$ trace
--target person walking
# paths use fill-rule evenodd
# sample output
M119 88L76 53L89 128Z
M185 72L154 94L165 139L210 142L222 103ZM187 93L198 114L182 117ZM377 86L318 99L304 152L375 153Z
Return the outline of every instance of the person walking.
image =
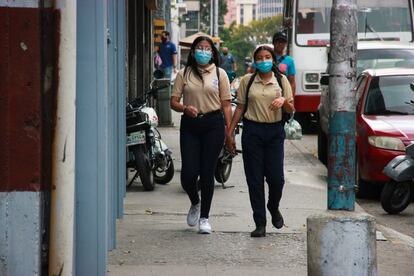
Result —
M246 75L242 78L237 95L237 106L226 134L226 144L231 150L235 150L234 129L243 116L242 148L245 174L249 191L250 201L253 212L253 218L257 228L251 233L251 237L264 237L266 233L266 217L264 179L268 183L269 191L267 207L272 217L272 224L278 229L284 226L284 220L279 208L284 182L284 144L285 136L283 116L283 112L292 113L294 109L292 90L288 80L278 69L275 62L276 58L272 49L267 46L260 46L255 51L253 56L256 73Z
M294 60L291 56L285 54L285 50L287 45L287 35L283 32L276 32L274 35L272 40L274 48L274 51L276 55L276 62L280 71L287 76L289 82L292 89L293 95L295 95L296 88L295 79L296 72Z
M227 47L223 47L222 49L222 53L220 56L220 67L224 69L226 72L229 78L230 84L232 81L236 76L237 66L235 62L234 58L229 52Z
M167 31L163 31L161 35L161 43L159 47L158 53L162 61L160 66L162 70L164 73L164 77L170 79L171 79L172 73L173 71L175 75L177 72L176 65L177 67L177 54L176 45L172 42L170 40L170 33Z
M214 174L219 155L225 141L225 127L230 126L232 113L230 101L231 97L228 77L223 69L219 68L219 53L211 39L205 36L200 36L192 43L186 67L178 72L174 85L170 103L172 109L182 113L180 128L180 145L182 162L181 177L181 183L191 202L191 206L187 216L187 222L190 227L199 224L199 233L208 234L212 231L209 219L209 214L214 191ZM197 184L198 178L201 191L201 201L198 193ZM180 102L183 97L183 103Z

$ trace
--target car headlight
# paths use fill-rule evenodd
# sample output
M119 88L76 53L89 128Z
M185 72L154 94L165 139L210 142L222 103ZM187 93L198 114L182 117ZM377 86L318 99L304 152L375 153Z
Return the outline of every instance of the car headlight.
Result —
M305 78L306 82L311 83L315 83L319 82L319 74L317 73L306 73Z
M392 137L380 136L369 136L368 139L369 144L375 147L391 150L401 151L405 151L405 146L403 142L400 139Z

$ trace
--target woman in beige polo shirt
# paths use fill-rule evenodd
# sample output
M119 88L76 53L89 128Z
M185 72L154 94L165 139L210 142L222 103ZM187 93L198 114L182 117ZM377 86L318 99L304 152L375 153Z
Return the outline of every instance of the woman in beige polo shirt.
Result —
M199 233L207 234L211 232L211 226L208 220L210 208L214 190L214 174L219 154L224 144L225 136L225 127L230 125L232 112L230 103L231 97L228 78L226 72L219 67L219 54L212 41L207 37L203 36L196 38L191 47L186 67L178 73L174 85L170 103L173 110L183 113L180 126L180 145L182 161L181 178L181 183L191 202L191 206L187 216L187 223L191 226L199 225ZM198 177L201 190L201 201L197 189L197 181ZM183 97L183 103L180 102Z
M233 116L231 124L226 133L227 137L226 142L231 149L235 147L233 132L236 125L243 115L242 147L244 167L256 229L251 233L251 237L264 237L266 233L266 214L264 184L265 179L269 187L269 193L267 207L272 216L272 224L278 229L284 226L283 218L279 210L279 204L282 194L284 183L283 161L284 157L284 145L285 135L282 111L290 113L294 112L293 97L291 87L287 78L278 71L275 61L276 59L272 49L266 46L259 46L253 54L256 73L246 75L241 81L237 95L237 107Z

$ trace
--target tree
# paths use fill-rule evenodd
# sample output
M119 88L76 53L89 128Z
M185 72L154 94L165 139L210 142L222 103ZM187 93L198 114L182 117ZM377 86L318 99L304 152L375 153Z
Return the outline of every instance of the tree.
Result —
M210 9L211 5L211 0L201 0L200 3L200 19L201 31L205 32L206 33L210 33L210 19L211 13ZM224 0L219 0L219 15L218 22L219 26L220 26L224 25L224 19L225 13L226 15L228 11L227 8L227 2Z
M271 43L272 37L274 33L282 29L282 15L272 17L250 22L250 24L246 26L242 25L238 26L233 22L228 28L224 28L220 35L220 37L223 42L222 46L228 47L230 51L235 58L238 66L238 75L244 74L244 65L245 57L251 57L254 50L257 45L262 44Z

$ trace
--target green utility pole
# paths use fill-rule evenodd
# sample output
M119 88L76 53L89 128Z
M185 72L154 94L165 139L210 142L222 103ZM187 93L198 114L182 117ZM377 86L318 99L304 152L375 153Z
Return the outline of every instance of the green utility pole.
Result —
M357 7L356 0L334 0L331 12L331 29L329 63L329 97L330 104L329 127L328 175L328 210L344 210L353 211L355 208L355 167L356 162L355 149L355 96L353 89L355 84L356 74L357 32Z

